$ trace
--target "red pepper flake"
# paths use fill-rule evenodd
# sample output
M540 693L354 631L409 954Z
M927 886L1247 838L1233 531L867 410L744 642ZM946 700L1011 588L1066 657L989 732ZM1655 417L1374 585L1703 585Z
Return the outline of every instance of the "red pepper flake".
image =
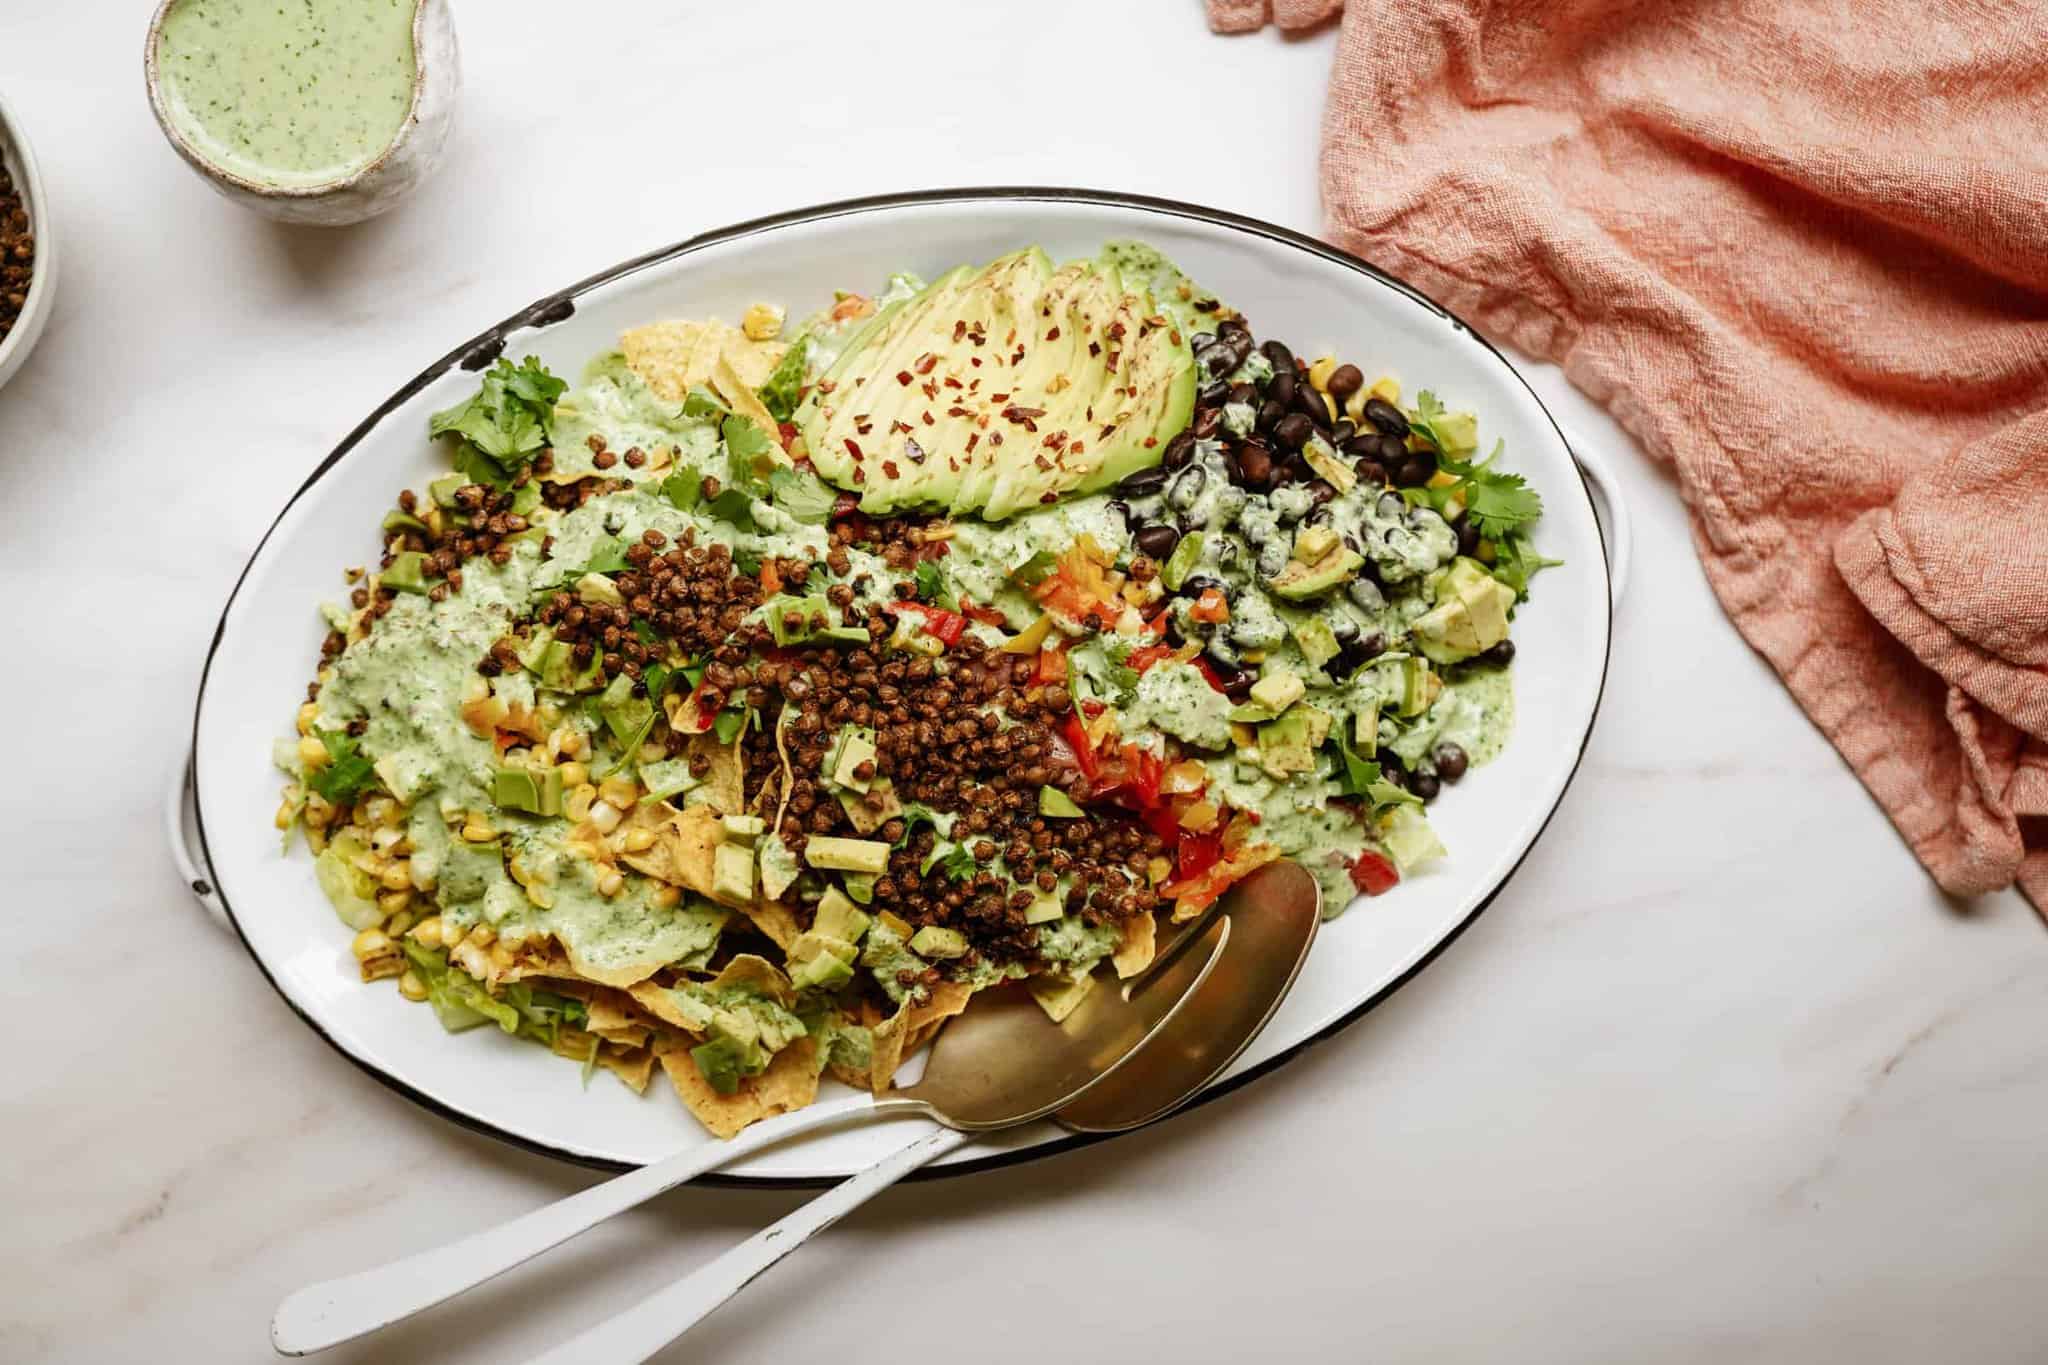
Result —
M1149 449L1157 446L1157 438L1149 436L1142 442L1143 448Z
M971 433L965 448L967 453L971 454L975 449L980 439L980 431Z
M1091 357L1099 356L1101 352L1101 347L1099 343L1091 341L1089 345L1089 353Z
M1169 338L1171 343L1178 348L1183 342L1183 338L1181 333L1177 327L1169 331Z
M1046 332L1046 341L1055 341L1061 336L1061 330L1056 324Z
M864 468L857 465L853 472L852 481L857 484L865 484L865 479Z
M889 479L894 480L900 477L900 469L893 460L885 460L882 465L883 472Z
M1031 419L1044 415L1044 409L1014 405L1004 409L1002 413L1003 417L1013 422L1027 422Z
M1144 320L1148 326L1156 328L1166 325L1166 320L1163 315L1155 314L1147 316Z
M1049 505L1056 502L1059 494L1049 491L1041 494L1039 500L1042 504Z
M835 381L825 380L820 380L816 387L820 393L829 394L833 392L837 386Z
M927 398L936 398L939 386L936 381L927 381L919 387Z
M956 473L960 471L960 464L956 458L949 456L947 459L947 463L950 470Z
M948 376L943 381L945 387L958 390L964 388L961 382L955 378Z
M1050 461L1044 455L1038 455L1034 457L1034 465L1042 471L1048 471L1053 467Z
M913 381L913 376L909 370L904 370L897 373L896 378L900 386L909 386Z
M1114 374L1117 370L1119 355L1115 352L1111 352L1108 356L1105 363L1109 371Z
M917 375L928 375L934 367L937 361L935 353L926 352L916 361L913 367Z
M856 426L856 433L864 436L870 434L872 428L872 424L868 422L859 422Z
M986 335L985 331L978 330L970 334L969 340L978 348L984 345L986 341Z
M1002 392L998 393L993 393L989 396L991 401L997 403L1007 403L1012 395L1007 392Z
M923 423L928 426L935 425L935 420L929 411L925 411L921 415Z
M959 342L966 333L968 325L965 320L956 320L955 326L952 335L952 339L955 343Z
M855 379L854 383L856 388L864 385L865 379L864 375Z
M1116 431L1116 424L1112 423L1104 426L1099 433L1099 439L1106 440Z
M910 426L899 419L896 419L891 421L890 430L890 434L908 433L913 429Z
M1126 334L1126 329L1121 321L1113 321L1107 329L1107 335L1113 340L1121 340Z
M946 415L955 418L963 417L968 415L968 410L961 406L956 405L949 407L946 411Z
M848 451L856 462L861 461L864 457L861 447L851 438L844 438L844 444Z
M1018 347L1012 355L1010 362L1013 367L1021 364L1024 358L1026 353L1024 348Z
M1014 326L1008 330L1005 340L1005 345L1014 345L1016 338L1016 332Z
M981 359L978 357L970 357L970 365L978 369L981 365Z
M1002 431L992 432L990 437L992 446L999 446L1003 444L1004 438Z
M1085 453L1085 444L1081 441L1077 440L1073 442L1069 453L1079 456Z

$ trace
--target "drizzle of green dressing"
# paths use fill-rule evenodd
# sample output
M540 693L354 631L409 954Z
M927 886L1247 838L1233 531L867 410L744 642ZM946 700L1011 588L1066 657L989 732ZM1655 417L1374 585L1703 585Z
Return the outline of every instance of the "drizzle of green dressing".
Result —
M177 130L199 155L243 179L283 187L308 187L344 178L375 160L394 140L410 113L416 68L412 30L415 0L178 0L162 21L157 53L165 108Z

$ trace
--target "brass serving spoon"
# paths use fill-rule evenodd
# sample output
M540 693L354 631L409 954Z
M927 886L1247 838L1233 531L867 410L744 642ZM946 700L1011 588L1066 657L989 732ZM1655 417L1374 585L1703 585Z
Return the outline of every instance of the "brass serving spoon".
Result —
M908 1172L977 1134L1029 1122L1057 1110L1114 1070L1167 1022L1220 959L1231 927L1219 918L1136 994L1098 985L1060 1024L1052 1023L1019 983L985 992L942 1031L918 1082L880 1096L852 1095L755 1124L725 1143L710 1143L608 1181L491 1229L377 1268L303 1288L283 1300L272 1320L272 1345L284 1355L307 1355L378 1330L461 1293L695 1176L802 1133L869 1119L917 1115L944 1125L936 1132L919 1132L903 1149L820 1199L849 1209ZM689 1319L693 1321L746 1282L742 1277ZM780 1246L767 1265L794 1247Z
M1175 1001L1125 1063L1109 1069L1075 1101L1054 1108L1059 1121L1080 1131L1107 1132L1151 1122L1193 1096L1224 1070L1258 1034L1293 984L1320 922L1321 894L1314 877L1295 863L1268 864L1232 887L1209 917L1191 927L1161 955L1155 966L1118 991L1099 987L1090 994L1139 1008L1166 995ZM644 1361L691 1328L747 1284L881 1190L966 1140L969 1133L948 1128L929 1135L822 1195L686 1277L532 1361L528 1365L588 1365ZM935 1070L945 1054L932 1057Z

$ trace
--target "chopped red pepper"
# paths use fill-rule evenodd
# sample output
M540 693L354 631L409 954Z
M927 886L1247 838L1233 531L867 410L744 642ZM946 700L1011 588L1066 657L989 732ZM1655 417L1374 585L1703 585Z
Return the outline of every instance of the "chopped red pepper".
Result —
M1209 662L1206 658L1198 656L1195 661L1196 666L1210 687L1217 692L1227 694L1227 689L1221 676Z
M1064 645L1039 649L1037 653L1031 681L1036 684L1061 683L1067 680L1069 671L1067 654Z
M964 631L967 618L959 613L917 602L887 603L885 610L897 614L908 612L923 617L925 630L949 648L956 644Z
M1069 710L1061 722L1058 732L1073 752L1074 761L1092 785L1101 769L1093 746L1088 737L1078 712Z
M984 624L1007 629L1007 618L997 609L963 600L960 607L961 612L971 619Z
M1367 850L1360 853L1349 866L1350 877L1357 889L1365 894L1376 896L1394 887L1400 880L1399 872L1391 860L1378 852Z
M1185 880L1197 877L1212 867L1221 859L1223 850L1220 838L1213 833L1199 833L1181 829L1177 831L1176 866L1176 879Z
M1189 611L1190 618L1207 623L1218 623L1229 619L1228 601L1221 589L1211 587L1202 591Z
M1163 644L1154 644L1140 647L1131 651L1125 659L1125 664L1141 675L1154 665L1172 657L1176 652L1173 647Z

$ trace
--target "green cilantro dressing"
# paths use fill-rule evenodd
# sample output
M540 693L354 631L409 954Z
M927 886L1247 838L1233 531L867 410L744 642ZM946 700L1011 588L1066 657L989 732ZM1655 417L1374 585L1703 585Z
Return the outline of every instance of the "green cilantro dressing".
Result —
M412 34L415 0L177 0L163 20L157 49L163 98L171 122L197 154L243 179L289 188L317 185L342 179L372 162L390 146L411 112L416 66Z

